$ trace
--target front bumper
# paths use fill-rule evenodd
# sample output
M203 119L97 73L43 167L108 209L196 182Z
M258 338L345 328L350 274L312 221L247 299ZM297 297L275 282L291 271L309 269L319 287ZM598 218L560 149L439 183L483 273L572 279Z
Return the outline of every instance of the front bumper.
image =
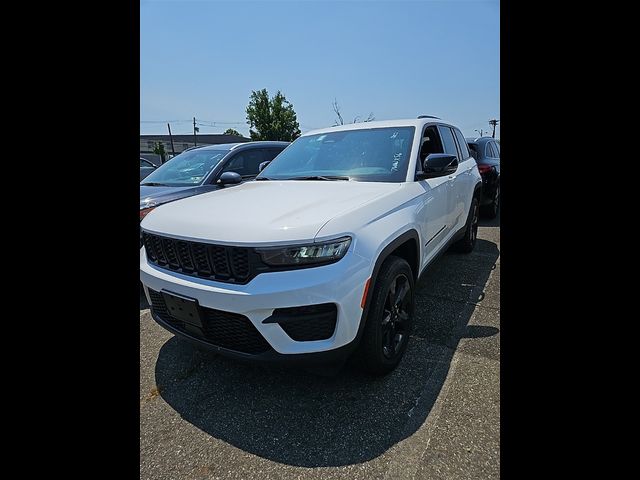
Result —
M346 345L331 350L307 353L289 354L281 354L272 349L266 352L257 354L249 354L228 349L215 345L177 329L152 312L152 318L160 325L167 330L201 348L213 351L220 354L237 360L273 364L294 364L297 366L311 366L333 364L338 364L345 360L353 351L356 347L355 340Z
M327 354L350 350L357 336L362 316L361 300L366 282L373 270L373 263L350 250L340 261L330 265L287 271L262 273L245 285L238 285L197 278L162 269L147 261L145 249L140 249L140 278L150 304L149 288L158 292L166 291L194 299L203 307L243 315L247 318L273 350L262 354L251 355L240 352L230 351L176 329L153 313L154 319L166 329L193 342L230 356L267 361L278 361L286 357L300 359L313 356L321 359L326 355L314 355L323 353ZM278 323L262 323L278 308L296 307L334 302L337 308L336 326L332 336L326 340L294 341Z

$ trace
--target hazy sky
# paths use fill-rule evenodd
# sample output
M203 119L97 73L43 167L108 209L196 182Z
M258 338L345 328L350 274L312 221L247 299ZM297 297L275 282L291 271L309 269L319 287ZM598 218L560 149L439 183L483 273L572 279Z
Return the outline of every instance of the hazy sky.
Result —
M435 115L455 123L466 136L473 136L475 129L489 130L488 119L500 118L499 73L499 1L354 1L295 1L141 0L140 133L167 133L166 122L170 120L173 134L192 133L192 116L199 122L215 126L200 126L200 133L220 133L230 126L248 136L245 110L252 90L267 88L271 95L279 89L294 106L302 131L334 125L332 102L336 97L346 121L373 113L377 120L415 117L420 114Z

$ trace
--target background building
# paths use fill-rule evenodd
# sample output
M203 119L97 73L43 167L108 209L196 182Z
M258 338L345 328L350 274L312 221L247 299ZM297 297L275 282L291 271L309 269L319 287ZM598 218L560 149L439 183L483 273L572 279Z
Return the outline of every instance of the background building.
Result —
M167 154L166 160L172 157L171 139L167 133L166 135L140 135L140 156L151 161L155 164L160 164L160 159L159 155L154 154L153 150L156 143L162 143ZM240 136L219 134L198 134L196 138L197 145L210 145L230 143L242 143L252 141L248 138ZM186 135L172 135L175 152L176 155L180 153L186 149L194 146L194 137L191 133Z

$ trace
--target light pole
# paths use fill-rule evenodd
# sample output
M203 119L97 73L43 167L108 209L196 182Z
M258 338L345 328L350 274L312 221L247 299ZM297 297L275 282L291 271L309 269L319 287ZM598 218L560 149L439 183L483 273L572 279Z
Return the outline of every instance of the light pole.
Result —
M483 135L483 129L477 130L479 129L475 129L474 131L479 133L480 137L484 136Z

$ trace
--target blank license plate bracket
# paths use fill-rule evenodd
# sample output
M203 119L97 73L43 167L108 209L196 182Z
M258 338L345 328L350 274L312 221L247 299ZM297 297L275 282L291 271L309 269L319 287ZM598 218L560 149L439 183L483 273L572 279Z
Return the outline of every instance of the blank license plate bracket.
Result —
M169 293L163 291L162 294L164 298L168 313L177 319L190 324L202 328L201 312L197 300L191 298Z

